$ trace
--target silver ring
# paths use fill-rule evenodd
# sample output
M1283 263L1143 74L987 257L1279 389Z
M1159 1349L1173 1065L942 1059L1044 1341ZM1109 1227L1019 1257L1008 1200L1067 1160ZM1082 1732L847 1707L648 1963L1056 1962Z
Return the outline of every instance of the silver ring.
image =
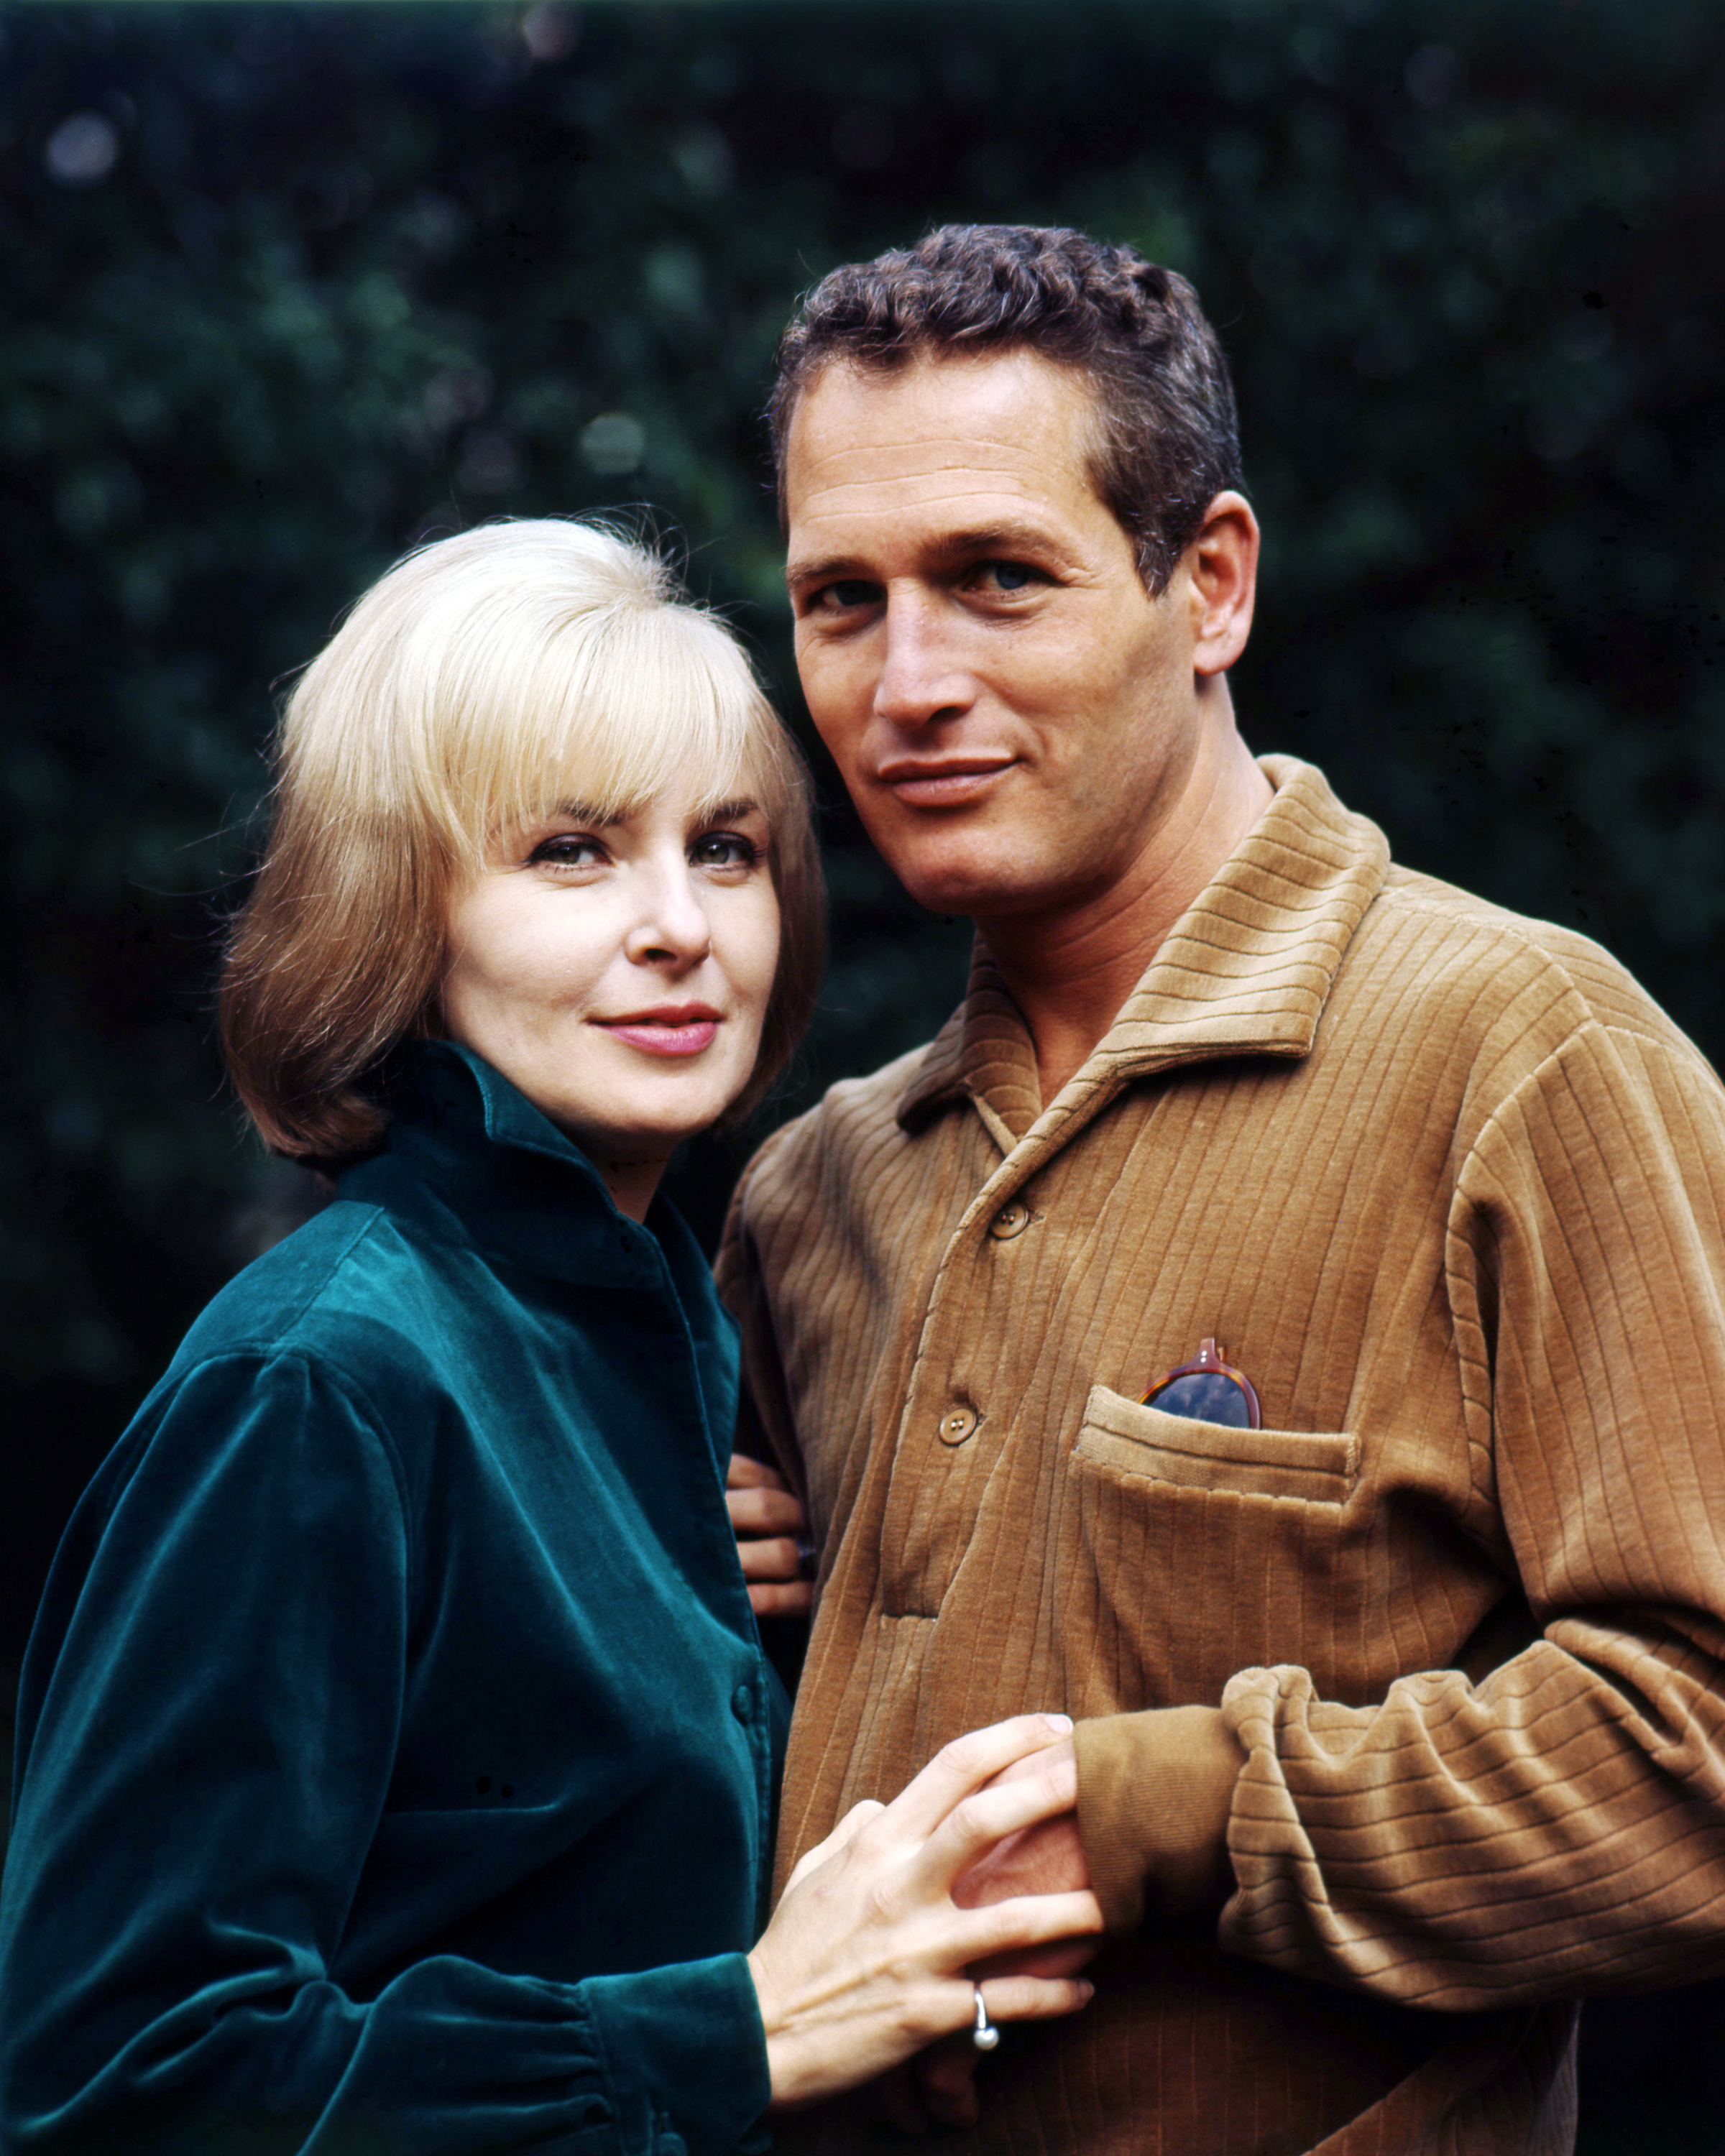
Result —
M973 2031L973 2042L978 2051L989 2051L996 2048L999 2041L999 2030L989 2022L983 1995L979 1984L973 1984L975 2021Z

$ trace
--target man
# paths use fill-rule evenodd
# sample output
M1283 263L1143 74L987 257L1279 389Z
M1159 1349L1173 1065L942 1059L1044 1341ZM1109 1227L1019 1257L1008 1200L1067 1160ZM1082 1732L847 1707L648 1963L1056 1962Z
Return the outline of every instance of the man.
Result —
M1575 1998L1720 1967L1725 1902L1725 1096L1699 1054L1595 946L1403 870L1310 767L1244 749L1226 681L1250 630L1259 534L1240 485L1226 367L1189 286L1132 255L1064 232L962 228L827 279L786 335L773 408L799 667L810 710L881 853L918 901L978 925L969 994L932 1045L832 1093L763 1147L738 1188L721 1266L767 1437L807 1499L820 1574L783 1803L785 1866L860 1796L890 1794L953 1732L1029 1707L1076 1717L1076 1820L1019 1855L1024 1872L1095 1884L1113 1935L1083 2015L1006 2041L979 2071L979 2151L1557 2152L1574 2143ZM848 2115L808 2128L823 2148L866 2135ZM1198 1360L1201 1375L1142 1404L1163 1374Z

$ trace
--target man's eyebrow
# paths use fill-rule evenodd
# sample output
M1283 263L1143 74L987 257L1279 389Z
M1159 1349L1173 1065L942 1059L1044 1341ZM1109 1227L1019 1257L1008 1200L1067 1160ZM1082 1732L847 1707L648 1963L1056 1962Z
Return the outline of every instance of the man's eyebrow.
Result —
M1025 553L1068 561L1068 551L1044 525L1034 521L1009 519L943 533L931 540L922 551L926 558L941 564ZM853 556L835 554L787 565L786 583L793 592L833 581L878 582L869 566Z
M932 543L927 552L936 559L948 560L984 558L1020 552L1067 558L1067 551L1044 525L1033 521L1008 519L944 535Z
M872 581L853 556L832 555L803 562L787 562L786 583L792 590L814 584L843 579Z

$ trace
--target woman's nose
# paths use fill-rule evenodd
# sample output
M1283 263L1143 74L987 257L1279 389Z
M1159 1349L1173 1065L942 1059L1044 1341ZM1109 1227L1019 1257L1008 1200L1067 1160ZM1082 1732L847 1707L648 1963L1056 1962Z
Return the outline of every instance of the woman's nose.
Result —
M711 948L711 924L685 861L680 858L675 867L668 863L644 872L639 915L625 938L625 955L638 963L671 961L690 967L706 958Z

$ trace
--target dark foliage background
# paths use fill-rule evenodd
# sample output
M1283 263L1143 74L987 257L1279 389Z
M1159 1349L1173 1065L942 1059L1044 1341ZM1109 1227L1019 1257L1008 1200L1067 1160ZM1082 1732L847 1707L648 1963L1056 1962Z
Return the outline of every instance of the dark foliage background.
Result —
M0 1339L8 1378L0 1656L14 1663L63 1515L202 1300L310 1203L296 1177L249 1144L223 1095L209 1015L213 924L246 866L275 691L358 589L410 541L488 516L642 503L686 536L692 583L732 611L800 727L757 417L773 342L798 289L830 266L953 216L1071 222L1136 244L1194 278L1237 362L1250 483L1270 535L1260 624L1236 688L1249 739L1314 757L1410 862L1600 937L1716 1055L1725 1043L1724 684L1725 14L1710 0L1247 0L687 6L18 8L0 11L0 665L5 1038ZM896 896L826 771L835 958L815 1036L775 1116L931 1033L960 984L966 937ZM1720 2143L1708 1994L1673 2005L1598 2009L1589 2149L1697 2150ZM711 1234L737 1157L706 1143L680 1172L684 1200Z

